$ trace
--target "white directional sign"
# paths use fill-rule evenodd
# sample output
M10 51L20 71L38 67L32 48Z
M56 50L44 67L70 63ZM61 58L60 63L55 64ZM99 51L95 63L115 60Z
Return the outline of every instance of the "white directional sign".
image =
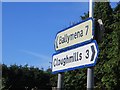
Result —
M95 40L90 43L74 49L68 51L53 55L52 70L53 73L58 72L62 72L75 69L77 68L81 68L93 66L96 64L96 59L98 55L98 49L96 41Z
M56 36L55 41L55 49L56 51L69 47L77 44L81 44L91 40L93 39L93 19L91 18L86 19L88 20L82 21L82 22L68 28L66 28L66 29L59 32L58 33Z

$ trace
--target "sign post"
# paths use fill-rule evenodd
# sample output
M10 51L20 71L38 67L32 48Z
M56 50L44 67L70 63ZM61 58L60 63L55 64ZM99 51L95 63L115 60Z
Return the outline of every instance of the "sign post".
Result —
M97 42L96 44L96 40L93 40L94 35L93 32L93 0L89 0L89 18L86 20L76 24L73 26L67 28L57 33L55 40L54 47L55 45L55 50L57 51L54 55L53 53L52 62L52 72L54 73L58 73L58 79L57 88L58 90L62 90L63 86L63 72L80 68L83 68L88 67L87 72L87 90L93 90L94 88L94 67L97 61L98 53L99 52Z
M94 88L94 67L89 67L87 70L87 90L93 90ZM89 17L93 17L93 1L91 0L89 0Z
M63 73L59 73L58 76L57 89L58 90L62 90L63 86Z
M78 23L78 24L68 28L63 31L58 33L56 36L55 42L54 47L55 45L55 50L58 51L62 50L66 48L68 48L72 46L73 48L74 44L76 46L77 44L81 44L82 45L83 43L87 43L92 41L93 37L93 30L92 32L93 28L93 19L91 18L88 19L80 23ZM58 75L58 81L57 88L60 90L64 87L62 87L63 85L63 81L61 80L63 76L60 72Z

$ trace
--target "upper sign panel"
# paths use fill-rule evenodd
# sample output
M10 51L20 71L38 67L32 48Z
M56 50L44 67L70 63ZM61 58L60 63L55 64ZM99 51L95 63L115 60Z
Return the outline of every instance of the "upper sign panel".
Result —
M90 40L93 39L93 19L91 18L86 19L88 20L82 21L82 22L75 25L64 30L57 33L55 40L55 49L56 51L67 48L68 47L73 46L77 44L81 44Z

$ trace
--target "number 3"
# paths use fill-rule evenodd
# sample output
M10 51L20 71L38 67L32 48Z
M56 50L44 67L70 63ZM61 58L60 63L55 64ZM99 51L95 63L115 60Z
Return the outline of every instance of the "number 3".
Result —
M89 50L87 49L86 51L87 55L85 56L87 60L89 57Z

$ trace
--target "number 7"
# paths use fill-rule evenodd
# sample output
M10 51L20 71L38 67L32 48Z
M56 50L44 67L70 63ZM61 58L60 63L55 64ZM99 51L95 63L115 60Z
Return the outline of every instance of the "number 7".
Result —
M87 36L89 26L87 26L89 25L85 26L86 30L86 34Z

